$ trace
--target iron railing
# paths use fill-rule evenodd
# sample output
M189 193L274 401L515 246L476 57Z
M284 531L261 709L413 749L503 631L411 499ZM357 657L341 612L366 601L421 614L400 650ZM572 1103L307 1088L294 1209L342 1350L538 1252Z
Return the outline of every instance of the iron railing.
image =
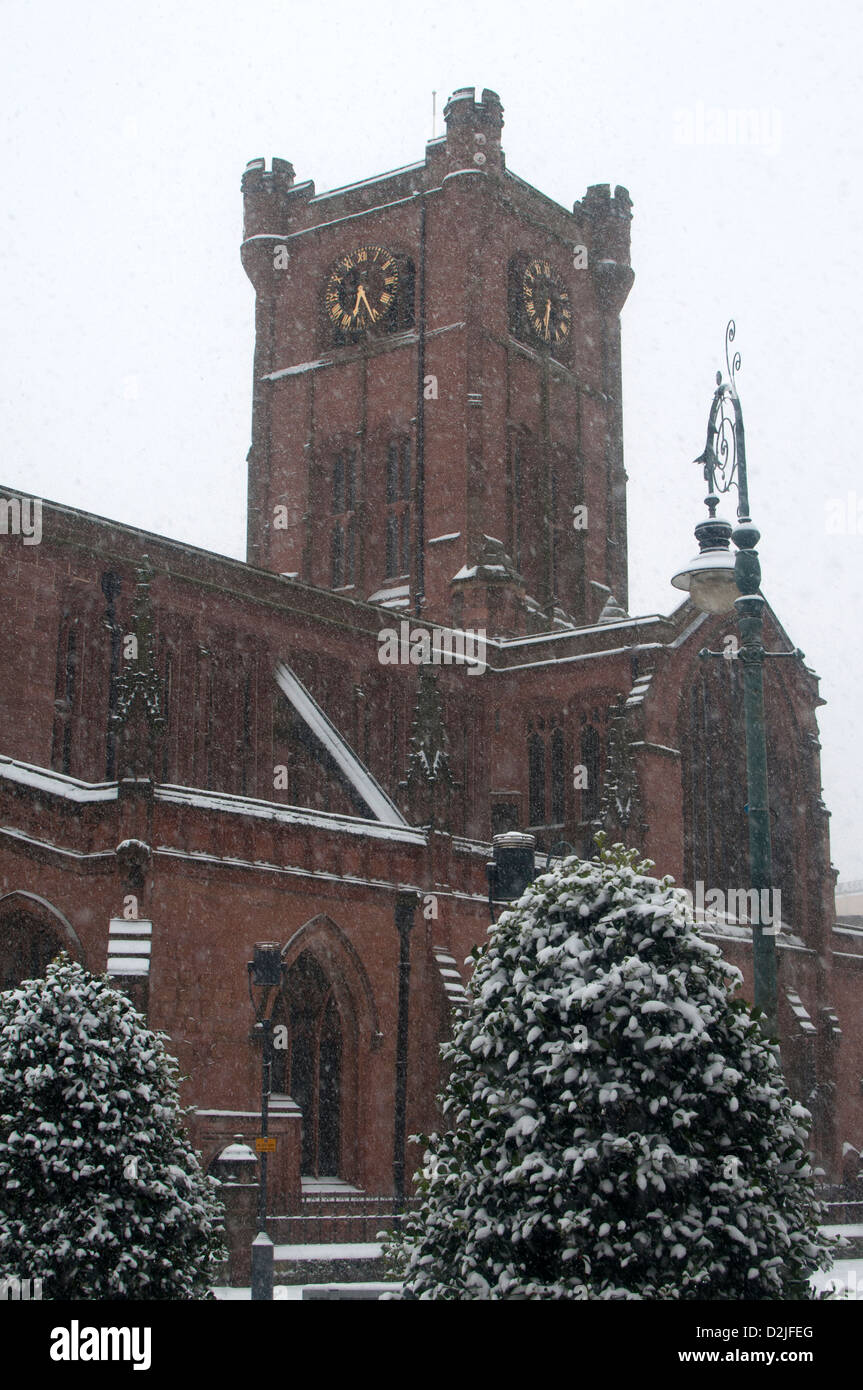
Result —
M380 1232L396 1230L407 1212L418 1207L420 1198L407 1196L401 1203L401 1210L397 1210L393 1196L372 1196L361 1194L336 1194L304 1195L299 1213L269 1219L277 1233L278 1241L290 1244L335 1244L376 1242Z

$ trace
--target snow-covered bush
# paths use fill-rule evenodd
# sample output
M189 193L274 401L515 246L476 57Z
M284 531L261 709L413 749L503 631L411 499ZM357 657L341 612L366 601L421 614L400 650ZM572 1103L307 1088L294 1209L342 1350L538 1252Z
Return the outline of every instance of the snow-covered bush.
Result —
M188 1299L206 1297L214 1263L222 1254L220 1237L221 1209L213 1180L203 1175L181 1124L175 1063L124 994L61 955L48 968L46 975L0 995L0 1277L42 1278L45 1299Z
M443 1104L454 1129L430 1139L418 1183L423 1203L390 1253L409 1299L793 1299L810 1297L807 1277L827 1261L806 1150L808 1113L787 1094L776 1048L765 1039L744 1001L732 997L740 976L696 930L683 896L670 880L648 877L652 865L617 845L589 863L572 858L537 880L491 930L488 943L478 956L471 987L472 1004L443 1051L452 1068Z

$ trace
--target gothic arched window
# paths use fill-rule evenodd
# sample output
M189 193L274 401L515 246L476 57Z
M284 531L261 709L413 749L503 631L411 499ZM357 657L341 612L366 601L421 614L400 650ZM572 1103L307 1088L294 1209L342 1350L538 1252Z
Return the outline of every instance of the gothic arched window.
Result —
M306 949L286 973L284 989L273 1015L273 1026L285 1025L288 1036L288 1047L274 1049L272 1087L274 1091L289 1094L301 1109L303 1117L301 1170L304 1176L339 1176L341 1165L342 1023L336 998L324 972L314 955Z
M79 624L77 619L66 614L62 622L59 635L55 685L55 716L52 740L52 767L67 776L71 771L73 720L78 702L78 686L77 673L81 658Z
M586 771L586 784L581 793L581 820L584 822L596 820L599 816L601 800L600 769L600 740L596 729L588 724L583 728L581 738L581 762Z
M553 730L551 738L550 752L551 770L551 820L556 825L562 825L565 819L565 794L564 739L563 730L558 727Z
M508 442L506 492L507 550L518 572L525 580L528 592L535 596L545 592L547 571L550 575L548 547L548 512L552 499L547 490L547 467L540 442L526 427L510 430Z
M334 455L332 467L332 512L334 517L331 539L331 587L336 588L352 585L355 581L355 547L354 542L356 502L356 448L349 448Z
M699 879L709 886L744 885L748 875L748 828L744 810L746 779L745 753L742 740L728 736L730 731L742 727L742 685L735 662L722 662L693 683L689 697L689 725L686 749L688 768L688 791L685 820L689 875L693 886Z
M412 444L409 436L390 441L387 450L385 493L386 511L386 578L392 578L410 574L410 535L412 468Z

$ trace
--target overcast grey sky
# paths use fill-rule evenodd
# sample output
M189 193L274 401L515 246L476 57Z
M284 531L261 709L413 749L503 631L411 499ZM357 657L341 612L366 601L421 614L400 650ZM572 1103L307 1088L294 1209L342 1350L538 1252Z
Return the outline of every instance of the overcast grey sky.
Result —
M700 452L727 318L737 319L753 515L761 527L765 593L822 681L823 770L835 861L842 879L863 877L863 805L857 744L863 670L858 634L863 583L863 496L857 427L863 203L860 186L863 106L859 59L863 22L850 0L697 6L686 0L477 4L297 3L290 0L78 3L1 0L3 226L0 297L3 324L2 483L235 556L243 556L253 334L253 292L239 265L241 172L250 157L281 155L322 190L421 159L431 131L432 90L439 108L458 86L492 87L503 98L507 165L567 207L596 182L622 183L634 197L633 254L636 282L623 316L625 441L629 483L631 612L669 611L676 603L668 578L692 552L704 485L691 460ZM753 143L729 142L728 112L757 111ZM856 496L846 534L827 533L827 503Z

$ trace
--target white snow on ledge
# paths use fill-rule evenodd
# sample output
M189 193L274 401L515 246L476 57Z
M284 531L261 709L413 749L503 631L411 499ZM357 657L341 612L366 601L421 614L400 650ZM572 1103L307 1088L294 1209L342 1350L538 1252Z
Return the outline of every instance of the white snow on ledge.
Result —
M363 1190L347 1181L336 1176L326 1176L318 1177L304 1174L301 1178L301 1188L303 1195L337 1194L342 1195L361 1195Z
M319 1243L297 1244L274 1244L274 1259L278 1261L294 1261L299 1262L340 1259L365 1260L381 1258L382 1250L381 1243L370 1243L347 1242L330 1244Z
M385 589L381 589L372 594L367 600L368 603L372 603L384 605L388 604L393 605L398 601L408 601L410 594L409 585L404 585Z
M501 650L505 650L568 638L579 638L606 633L618 628L649 626L661 622L669 622L668 618L660 614L626 618L608 623L571 627L552 632L546 631L518 637L498 639ZM663 645L655 643L650 646L657 647Z
M193 806L203 810L215 810L381 838L390 838L408 843L426 844L426 834L424 828L410 826L360 762L356 760L372 787L377 788L381 811L387 812L385 820L370 806L376 819L315 810L221 792L158 783L153 787L156 801ZM79 804L118 800L118 783L89 784L52 771L19 762L0 754L0 779L58 796ZM114 858L115 847L88 853L69 849L29 836L13 827L0 827L3 834L78 859Z
M305 374L312 371L331 366L333 358L322 358L316 360L298 364L269 373L262 377L262 381L274 382L288 377Z
M266 801L226 793L159 784L153 792L157 801L188 805L204 810L214 810L266 819L281 823L298 825L416 844L425 844L427 838L425 828L402 825L382 824L380 821ZM218 862L233 862L239 864L247 861L219 857ZM157 852L166 852L171 847L157 846ZM190 850L189 855L193 857L195 852Z
M79 803L117 800L117 783L106 783L90 784L50 770L21 762L0 754L0 778Z

